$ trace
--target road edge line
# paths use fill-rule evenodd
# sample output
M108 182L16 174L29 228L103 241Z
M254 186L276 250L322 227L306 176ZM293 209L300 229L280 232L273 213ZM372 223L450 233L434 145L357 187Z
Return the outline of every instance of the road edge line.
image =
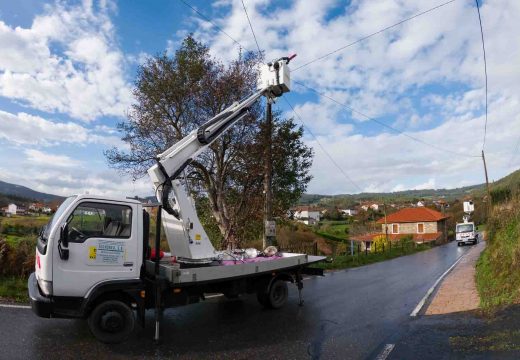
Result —
M462 255L453 263L451 267L442 274L433 285L427 292L425 295L417 305L410 315L410 317L416 317L421 310L422 308L425 304L427 300L431 295L437 286L450 271L466 256L467 252L466 253Z
M4 304L0 304L0 308L9 308L26 309L31 309L31 306L23 305L18 305Z
M376 358L376 360L385 360L389 355L395 347L395 344L386 344L385 346Z

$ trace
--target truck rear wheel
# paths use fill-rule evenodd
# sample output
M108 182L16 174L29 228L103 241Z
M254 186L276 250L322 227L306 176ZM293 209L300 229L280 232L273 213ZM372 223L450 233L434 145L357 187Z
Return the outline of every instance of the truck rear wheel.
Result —
M268 302L268 306L274 309L277 309L283 307L287 301L288 297L288 287L286 282L282 280L275 280L271 285L267 298Z
M88 319L88 325L91 332L98 340L104 343L119 343L127 339L127 338L133 330L135 322L134 315L130 307L122 301L116 300L110 300L101 303L94 308Z

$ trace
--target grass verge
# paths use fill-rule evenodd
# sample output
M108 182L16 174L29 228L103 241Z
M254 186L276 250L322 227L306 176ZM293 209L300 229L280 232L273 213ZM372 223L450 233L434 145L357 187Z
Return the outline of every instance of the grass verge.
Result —
M0 300L12 301L22 303L28 303L29 301L27 290L27 279L18 277L10 276L2 276L0 279Z
M485 311L494 311L511 304L517 303L520 299L520 219L519 198L508 203L495 207L487 226L487 247L483 252L477 264L476 280L480 298L480 306Z
M314 267L329 270L336 270L361 266L391 259L406 255L408 255L426 250L431 249L433 245L425 244L417 244L419 245L402 248L393 248L392 250L378 253L369 253L366 255L362 253L351 255L341 255L333 258L332 262L325 263L325 262L312 265Z

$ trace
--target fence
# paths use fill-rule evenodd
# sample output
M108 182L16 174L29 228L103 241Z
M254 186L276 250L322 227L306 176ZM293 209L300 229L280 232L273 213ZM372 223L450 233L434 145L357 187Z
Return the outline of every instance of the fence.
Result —
M377 254L390 254L394 253L399 254L403 254L415 252L418 249L431 248L436 242L428 242L419 244L410 239L400 239L402 240L383 242L372 242L368 247L360 241L353 241L353 247L348 243L346 253L342 254L334 254L337 255L366 256L374 256Z
M301 244L282 247L280 247L280 251L287 252L298 253L312 255L319 255L318 247L318 243L314 242L313 244Z

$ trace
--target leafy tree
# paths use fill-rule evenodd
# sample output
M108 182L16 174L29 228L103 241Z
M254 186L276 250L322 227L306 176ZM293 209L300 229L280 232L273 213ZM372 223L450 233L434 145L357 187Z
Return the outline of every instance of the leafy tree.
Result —
M123 139L129 146L129 151L113 148L104 153L110 165L137 178L146 174L146 170L154 163L155 156L173 145L194 129L229 106L256 91L257 65L260 59L251 54L241 55L227 66L210 56L207 47L188 35L172 58L163 53L149 59L138 71L134 92L135 102L128 115L128 119L119 124L119 129L124 133ZM238 246L240 241L261 235L263 227L262 217L263 201L263 158L265 135L262 106L259 102L250 109L249 115L213 143L208 150L192 161L186 172L186 178L195 197L199 199L198 210L205 214L202 218L203 225L218 228L222 237L221 247ZM292 119L285 119L279 113L274 115L273 134L273 212L275 216L282 216L290 206L300 198L311 178L309 174L313 152L302 142L303 130L295 125ZM218 236L211 231L215 244L219 242Z

